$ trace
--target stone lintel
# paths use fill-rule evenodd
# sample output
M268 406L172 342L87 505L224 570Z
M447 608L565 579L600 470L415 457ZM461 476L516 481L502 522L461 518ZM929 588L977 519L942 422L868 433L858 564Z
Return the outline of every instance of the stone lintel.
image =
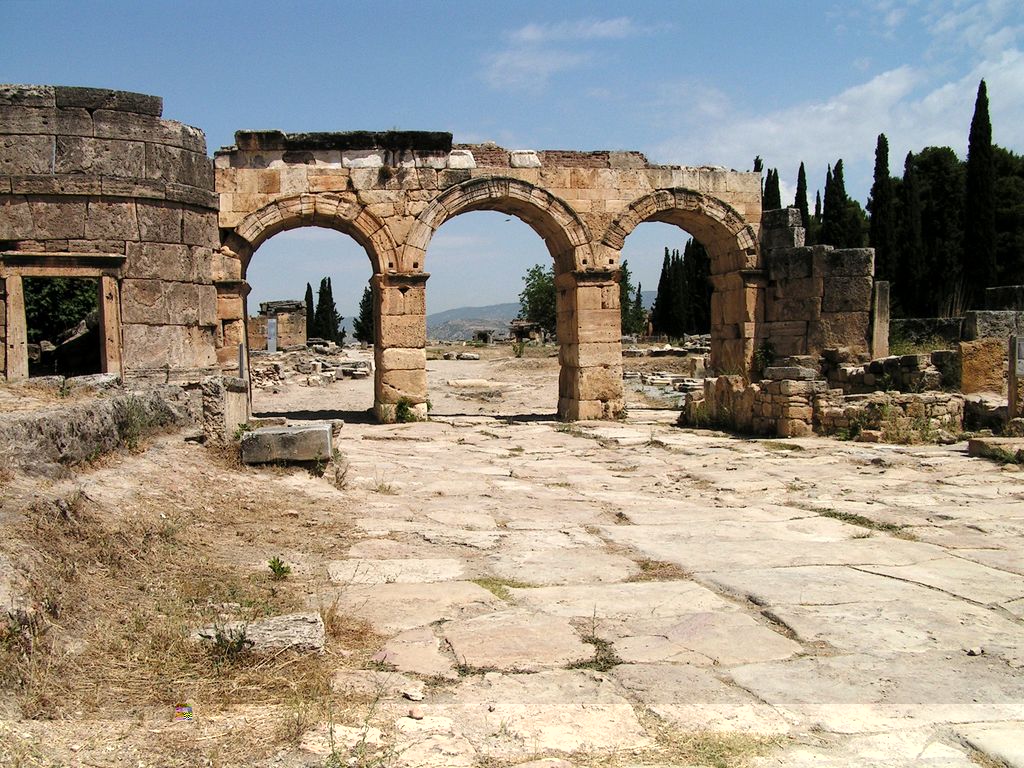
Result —
M0 273L14 273L26 276L60 276L83 277L117 276L126 260L126 254L13 251L0 252Z
M246 280L219 280L214 282L218 295L231 295L248 296L251 290L251 286Z
M256 151L279 150L293 151L332 150L369 150L380 149L398 152L420 151L448 153L452 148L452 134L447 132L417 131L361 131L288 133L278 130L268 130L252 131L244 130L235 132L235 145L238 151ZM230 152L232 148L224 147L221 152Z

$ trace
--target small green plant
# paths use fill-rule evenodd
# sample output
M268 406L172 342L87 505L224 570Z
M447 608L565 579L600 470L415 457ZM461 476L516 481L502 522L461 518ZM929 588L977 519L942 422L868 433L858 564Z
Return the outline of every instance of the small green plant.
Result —
M396 405L395 410L395 419L397 423L411 423L419 420L413 408L412 402L406 398L401 398Z
M247 422L237 425L233 433L233 438L235 442L239 442L244 434L248 432L253 431L253 427Z
M210 654L216 666L238 663L247 655L254 645L254 641L247 636L247 627L243 625L235 628L219 626L216 627L212 645L210 647Z
M271 572L271 578L275 581L280 581L285 579L291 572L291 568L277 554L268 561L268 566Z
M755 351L753 357L753 366L755 374L759 379L763 377L765 369L772 366L776 358L776 353L774 345L768 340L764 340Z
M518 340L512 343L512 347L513 353L516 358L523 358L526 346L526 342L523 340Z
M471 580L473 583L489 591L497 597L507 602L513 601L513 596L509 589L514 588L522 589L536 586L530 583L511 579L504 579L491 576L487 576Z

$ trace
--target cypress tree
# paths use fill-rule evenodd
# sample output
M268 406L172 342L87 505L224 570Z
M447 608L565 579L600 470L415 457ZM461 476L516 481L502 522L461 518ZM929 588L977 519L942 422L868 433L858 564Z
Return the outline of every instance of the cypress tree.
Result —
M769 169L767 175L763 197L763 210L776 210L782 208L778 169Z
M688 291L687 301L688 307L688 324L684 331L691 334L709 333L710 329L710 300L711 296L710 271L710 257L702 244L695 239L687 243L684 253L684 266Z
M893 301L901 310L904 317L922 317L925 309L924 300L928 290L922 231L920 191L912 152L908 152L905 161L902 185L901 206L902 212L897 237L900 256L896 263L896 281L893 287Z
M636 324L633 309L633 287L631 281L631 276L627 260L623 260L620 269L620 317L621 333L626 334L636 333Z
M800 211L801 215L801 223L805 230L805 237L809 236L811 227L808 201L807 194L807 181L804 163L802 161L799 167L794 204Z
M672 299L671 295L670 274L670 256L669 249L666 245L655 301L651 313L651 318L654 334L668 334L667 326L670 321Z
M678 338L682 336L688 324L689 316L688 286L684 269L684 258L678 249L674 249L672 256L670 268L670 278L672 294L671 330L670 335ZM686 241L688 246L690 241Z
M631 318L632 332L641 335L646 335L646 319L642 296L642 284L638 283L634 299L629 309Z
M364 343L370 344L374 342L373 303L372 291L370 287L366 286L362 295L357 316L353 322L353 333L356 339Z
M313 293L310 283L307 282L304 300L306 311L306 337L309 338L315 335L314 328L314 317L315 307Z
M838 206L835 197L835 189L832 168L829 164L827 171L824 192L824 196L821 214L821 225L818 242L835 246L838 237L837 212Z
M875 279L891 281L896 277L893 261L896 232L895 209L895 201L893 193L893 185L889 169L887 137L883 134L879 134L876 145L874 175L874 180L868 203L870 214L870 246L875 249Z
M966 285L975 304L982 298L984 289L998 284L998 264L996 260L996 224L995 217L996 203L993 144L986 83L982 79L978 88L974 112L970 128L968 154L966 168L966 193L964 204L962 261Z

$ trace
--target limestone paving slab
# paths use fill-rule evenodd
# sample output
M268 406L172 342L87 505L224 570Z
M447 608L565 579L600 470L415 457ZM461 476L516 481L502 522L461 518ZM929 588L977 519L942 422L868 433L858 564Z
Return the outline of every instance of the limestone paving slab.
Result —
M711 534L707 536L692 536L690 526L668 525L660 526L602 526L601 532L614 542L633 547L647 557L674 563L691 572L711 572L723 569L754 568L768 566L834 565L883 563L888 564L905 564L941 554L942 550L935 546L879 535L863 538L848 538L836 541L763 540L754 535L747 539L724 538Z
M834 605L776 605L771 609L774 616L788 626L804 642L823 641L840 650L857 651L869 648L874 652L888 653L939 650L959 652L968 648L981 647L993 655L1001 655L1006 650L1024 651L1024 626L995 611L932 591L916 598L909 596L907 600L867 601Z
M965 598L989 604L1008 603L1024 597L1024 577L1009 574L957 557L946 557L903 566L864 565L858 569L888 576L923 585Z
M395 583L425 583L449 581L456 581L463 577L466 569L465 561L449 558L427 559L420 558L376 559L351 558L346 560L336 560L328 563L328 571L331 582L352 585L361 585Z
M777 768L781 766L788 768L974 768L978 765L961 745L943 741L949 735L937 729L903 730L868 735L837 738L827 734L817 739L818 743L789 746L765 756L754 758L750 764L753 768Z
M506 579L545 585L570 584L623 581L638 572L638 568L632 560L624 556L604 551L595 547L568 547L557 544L550 546L510 538L502 549L489 557L489 567L497 575Z
M790 658L804 651L800 644L759 623L747 614L734 610L712 612L708 611L683 614L670 620L644 619L602 624L602 633L613 641L616 652L624 661L636 663L666 662L707 664L724 666Z
M641 749L652 745L620 686L607 675L587 670L551 670L532 674L515 674L489 673L479 677L465 678L463 683L432 705L433 710L451 718L456 732L472 742L482 756L492 756L512 760L526 760L540 752L570 752L581 749L608 750Z
M599 620L636 620L654 618L677 617L694 611L735 611L737 607L705 587L691 581L653 581L626 583L573 585L510 589L516 603L524 607L564 617L595 618Z
M1024 711L1024 678L1001 662L994 659L935 651L881 657L859 654L825 657L809 657L731 667L726 673L741 686L783 714L788 721L837 733L861 733L916 728L942 723L993 722L1019 719Z
M439 639L429 627L418 627L398 634L386 642L381 650L372 658L376 662L390 666L399 671L437 677L453 678L457 676L451 659L442 652Z
M706 581L723 591L744 597L759 605L833 605L859 603L868 600L873 602L890 601L927 600L931 591L926 588L845 566L822 565L781 568L759 568L702 574Z
M338 607L368 621L379 631L393 633L426 625L439 620L476 616L503 608L506 604L490 592L471 582L457 581L453 582L413 584L386 584L346 587L338 593Z
M610 673L620 684L660 718L685 731L701 731L736 732L760 734L783 734L789 731L790 725L778 712L741 689L721 681L708 668L685 665L663 664L628 664L615 667Z
M958 734L970 745L988 756L1005 764L1010 768L1024 768L1024 722L985 725L973 724L960 725L956 729Z
M477 617L445 623L438 631L450 646L457 662L471 668L527 672L560 667L593 656L593 647L582 642L567 619L550 615L514 610L491 613Z

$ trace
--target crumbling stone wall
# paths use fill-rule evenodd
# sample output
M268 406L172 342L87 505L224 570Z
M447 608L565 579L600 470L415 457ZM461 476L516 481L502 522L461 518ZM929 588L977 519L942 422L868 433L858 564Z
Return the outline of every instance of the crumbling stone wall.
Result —
M825 348L846 347L855 353L871 353L874 286L874 249L835 249L828 245L805 246L799 211L793 207L764 213L761 232L763 256L767 274L763 313L764 322L758 333L759 339L769 342L778 356L819 355Z
M960 394L939 392L911 393L882 392L860 395L843 395L842 390L831 390L817 396L814 401L815 425L820 433L876 442L907 442L916 439L937 439L945 432L951 437L963 429L965 405L964 397Z
M128 381L195 383L206 375L218 373L216 349L221 341L216 287L213 282L214 254L219 245L213 171L202 131L162 117L161 98L112 90L50 86L0 86L0 267L0 284L4 288L3 363L7 379L26 377L21 281L24 276L99 277L105 370L119 373Z

